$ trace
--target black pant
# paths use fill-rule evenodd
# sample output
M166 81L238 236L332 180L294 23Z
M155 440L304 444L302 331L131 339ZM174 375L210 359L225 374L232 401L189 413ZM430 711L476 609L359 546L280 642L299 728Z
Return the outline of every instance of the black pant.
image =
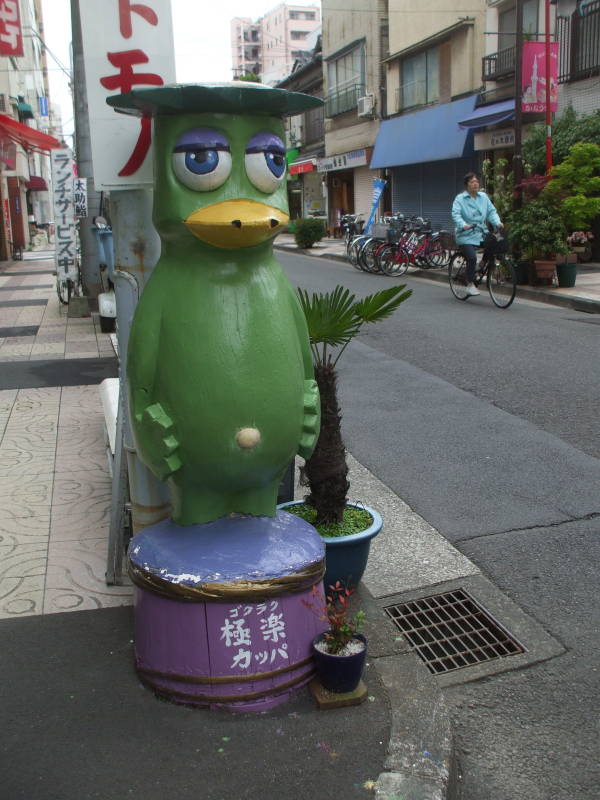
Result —
M472 283L474 280L476 270L477 258L476 248L482 245L461 244L458 249L464 257L466 262L466 277L468 283Z

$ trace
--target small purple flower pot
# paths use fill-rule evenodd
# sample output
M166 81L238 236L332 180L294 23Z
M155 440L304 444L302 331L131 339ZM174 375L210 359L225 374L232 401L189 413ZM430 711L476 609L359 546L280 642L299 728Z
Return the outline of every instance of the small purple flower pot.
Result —
M323 639L323 633L314 639L312 648L315 667L317 676L324 689L336 693L345 693L354 691L360 682L365 665L367 650L367 640L362 634L355 634L354 638L363 642L365 646L362 651L349 655L336 655L322 652L315 647L316 643Z

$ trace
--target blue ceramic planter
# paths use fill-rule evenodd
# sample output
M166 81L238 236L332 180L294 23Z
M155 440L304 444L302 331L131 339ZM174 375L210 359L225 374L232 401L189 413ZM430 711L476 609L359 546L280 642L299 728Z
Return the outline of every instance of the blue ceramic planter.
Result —
M344 537L321 537L326 546L326 570L324 580L326 588L339 581L348 586L356 586L361 579L366 567L372 539L382 530L383 522L378 512L363 504L350 503L349 505L363 509L370 513L373 519L371 526L366 530ZM303 502L297 500L282 504L278 507L283 508Z
M317 677L324 688L331 692L340 693L352 692L359 684L364 668L367 653L366 640L362 634L356 634L355 638L363 642L365 646L361 652L349 655L336 655L322 652L315 647L316 643L323 638L322 633L313 640L313 655Z

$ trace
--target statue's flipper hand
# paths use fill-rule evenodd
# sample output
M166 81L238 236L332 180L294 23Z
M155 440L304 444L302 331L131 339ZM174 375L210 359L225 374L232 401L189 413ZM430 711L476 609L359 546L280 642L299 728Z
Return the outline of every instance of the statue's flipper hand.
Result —
M315 447L318 439L320 427L320 401L318 387L315 380L304 380L304 417L301 437L298 449L298 454L305 459L309 458Z
M143 437L145 441L145 447L151 460L151 465L160 480L164 480L181 468L182 462L178 454L179 442L175 435L174 423L160 403L154 403L144 409L139 420L143 430Z

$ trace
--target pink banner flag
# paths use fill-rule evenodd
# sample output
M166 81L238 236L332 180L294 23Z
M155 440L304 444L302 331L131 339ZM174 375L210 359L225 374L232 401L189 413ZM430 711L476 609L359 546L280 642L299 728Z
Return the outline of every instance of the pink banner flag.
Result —
M542 42L524 42L522 57L522 95L521 100L523 113L542 113L546 111L546 45ZM550 110L554 112L557 108L558 43L552 42L550 46Z

